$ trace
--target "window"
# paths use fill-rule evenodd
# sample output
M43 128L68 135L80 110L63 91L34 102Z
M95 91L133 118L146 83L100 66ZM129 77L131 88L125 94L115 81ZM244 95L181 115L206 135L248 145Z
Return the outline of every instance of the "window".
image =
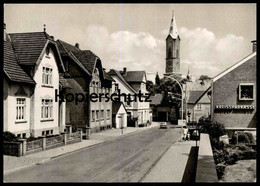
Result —
M99 110L96 110L96 121L100 120L99 119Z
M46 135L45 134L45 131L42 131L42 136Z
M53 130L51 130L50 133L53 134Z
M95 93L95 81L92 82L93 89L93 93Z
M46 57L49 57L50 49L48 46L46 49Z
M110 110L107 110L107 119L110 119Z
M99 93L99 82L96 82L96 89L97 87L96 92L98 95Z
M92 121L95 121L95 112L96 111L92 110Z
M130 102L131 97L129 96L128 96L126 101L126 105L127 107L131 107L131 100Z
M53 117L53 100L51 99L42 99L41 114L41 119L52 119Z
M45 85L52 85L52 69L51 68L43 67L42 76L42 84Z
M22 136L22 138L26 138L26 133L23 133Z
M100 117L101 120L105 119L104 118L104 110L101 110Z
M239 86L239 100L254 100L254 84L252 83L240 83Z
M46 133L46 135L49 135L49 130L47 130Z
M21 134L17 134L17 138L21 138Z
M201 104L196 104L196 110L201 110Z
M115 92L119 91L118 90L118 84L116 82L115 87Z
M25 98L17 98L16 103L16 121L24 121L25 119L25 111L26 113L25 108Z

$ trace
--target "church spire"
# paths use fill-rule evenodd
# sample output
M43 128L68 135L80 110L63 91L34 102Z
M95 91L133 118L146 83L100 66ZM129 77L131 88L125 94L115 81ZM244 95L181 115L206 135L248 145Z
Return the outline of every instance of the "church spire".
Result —
M178 36L179 35L176 22L174 13L174 9L172 12L172 16L169 32L169 34L172 38L176 39Z

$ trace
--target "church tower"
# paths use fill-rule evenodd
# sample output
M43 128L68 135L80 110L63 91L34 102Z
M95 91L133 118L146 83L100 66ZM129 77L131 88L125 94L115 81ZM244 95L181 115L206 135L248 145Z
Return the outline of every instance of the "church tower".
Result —
M176 75L181 75L180 72L180 39L177 27L176 21L174 16L174 12L173 10L172 17L169 32L169 33L166 39L166 61L165 76Z

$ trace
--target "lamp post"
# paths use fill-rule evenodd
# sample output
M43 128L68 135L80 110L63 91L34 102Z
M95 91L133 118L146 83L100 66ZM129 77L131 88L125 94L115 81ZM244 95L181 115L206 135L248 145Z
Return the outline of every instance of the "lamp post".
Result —
M181 90L181 102L182 100L181 107L181 112L182 110L181 118L183 121L183 89L180 83L179 82L179 81L172 77L166 77L175 81L176 81L179 86Z

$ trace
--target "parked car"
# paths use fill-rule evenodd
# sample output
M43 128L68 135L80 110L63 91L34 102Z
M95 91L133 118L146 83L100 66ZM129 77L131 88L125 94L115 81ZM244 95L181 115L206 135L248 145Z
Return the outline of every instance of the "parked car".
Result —
M167 128L167 126L166 122L161 122L160 124L160 128Z

